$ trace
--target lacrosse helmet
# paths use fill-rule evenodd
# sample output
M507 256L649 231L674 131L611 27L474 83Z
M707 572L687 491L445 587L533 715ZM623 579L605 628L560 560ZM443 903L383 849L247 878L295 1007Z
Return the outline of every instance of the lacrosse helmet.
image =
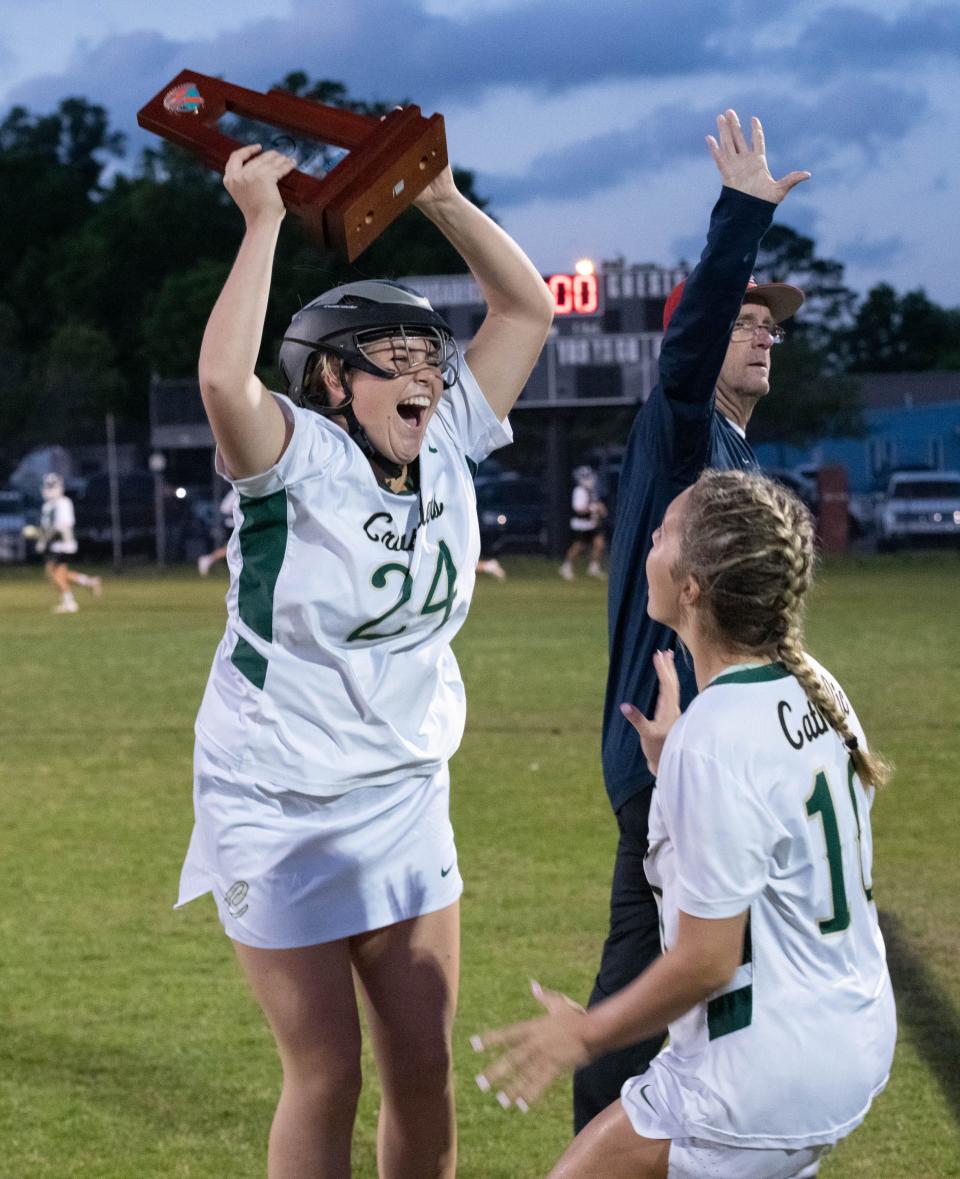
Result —
M425 297L411 288L389 280L362 280L333 288L301 309L293 318L283 338L279 355L279 366L286 394L296 403L325 416L343 416L351 437L364 453L390 476L397 476L403 468L376 449L355 415L348 371L351 367L388 380L423 367L423 362L404 363L409 339L426 339L429 351L426 363L440 369L444 388L450 388L459 376L459 352L450 327ZM317 360L325 351L340 360L340 382L346 395L342 401L333 406L324 387L314 391L307 387ZM377 364L368 350L371 344L386 338L396 341L393 369L386 369Z
M305 388L318 354L327 351L338 357L343 364L389 380L406 371L401 368L383 369L367 353L368 345L385 338L424 338L430 343L432 356L441 371L445 389L456 383L459 366L459 354L451 328L425 297L411 288L389 280L362 280L337 287L323 294L297 312L284 335L279 354L279 366L287 395L298 404L304 405ZM309 406L322 412L326 407L311 402Z
M42 495L44 500L49 501L55 500L61 498L64 494L64 483L62 477L58 474L54 472L50 472L44 475L42 482Z
M573 469L573 475L575 482L591 491L595 489L596 483L596 475L592 467L588 465L580 465Z

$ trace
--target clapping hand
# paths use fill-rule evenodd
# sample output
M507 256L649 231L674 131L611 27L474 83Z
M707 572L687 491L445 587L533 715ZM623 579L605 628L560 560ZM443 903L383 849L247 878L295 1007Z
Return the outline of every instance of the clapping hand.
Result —
M656 651L653 660L658 679L658 694L653 719L648 719L633 704L625 703L620 705L621 712L639 733L642 747L650 772L656 776L659 760L666 737L673 724L680 716L680 688L672 651Z
M748 146L736 112L730 108L717 118L718 139L711 135L706 136L707 143L723 179L724 185L778 205L796 185L810 178L808 171L793 171L778 181L774 180L767 165L764 133L759 118L753 117L751 121L751 144Z
M478 1053L499 1046L508 1049L475 1079L482 1092L493 1092L503 1109L514 1107L525 1113L555 1079L587 1063L590 1058L584 1035L587 1016L583 1007L559 992L543 989L538 982L531 982L531 992L548 1013L544 1016L471 1037L471 1044Z

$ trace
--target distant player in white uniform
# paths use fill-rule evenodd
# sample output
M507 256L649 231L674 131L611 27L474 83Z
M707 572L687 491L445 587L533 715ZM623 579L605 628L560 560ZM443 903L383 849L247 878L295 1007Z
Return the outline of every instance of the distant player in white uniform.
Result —
M604 577L601 562L605 548L604 523L607 516L607 507L599 497L596 472L586 464L575 468L573 473L576 484L571 497L571 514L570 523L571 541L559 571L564 580L573 580L575 576L574 563L583 551L589 550L588 576Z
M512 439L506 418L535 363L549 329L553 303L541 277L512 239L459 193L447 168L415 202L462 254L490 309L462 362L448 326L423 296L395 283L368 279L334 289L303 307L288 327L279 356L287 397L271 394L255 376L278 232L285 212L276 183L295 166L286 155L252 146L231 155L224 182L247 222L241 249L205 330L199 365L203 401L218 445L218 468L239 492L238 524L229 541L228 619L196 724L195 827L181 881L180 904L212 890L226 931L275 1035L283 1069L283 1088L270 1135L268 1168L271 1179L348 1176L353 1122L361 1083L357 976L383 1089L377 1150L381 1175L453 1177L457 1160L450 1045L459 973L459 898L462 888L449 812L448 760L460 743L465 719L464 689L450 643L467 615L480 550L471 465Z
M60 475L52 472L44 476L42 486L43 503L39 527L29 526L24 531L24 535L35 542L37 553L44 556L45 573L60 595L54 614L72 614L78 612L79 606L72 592L72 585L79 585L90 590L93 595L99 597L103 591L100 577L83 574L69 568L69 560L77 561L79 549L75 534L76 521L73 501L65 492L63 480Z
M239 498L235 488L231 487L222 497L219 507L222 529L229 536L233 532L235 517L235 512ZM208 575L213 565L227 557L228 549L228 543L217 547L208 553L200 555L197 559L198 573L204 577Z
M804 506L777 483L741 472L712 470L670 504L647 561L650 616L676 630L693 659L700 694L679 718L679 685L671 656L658 653L659 700L652 722L626 703L621 708L639 731L650 767L656 774L646 871L660 897L664 955L627 987L586 1013L555 993L539 993L551 1015L482 1037L482 1047L504 1043L513 1049L481 1078L520 1104L534 1100L555 1076L613 1048L669 1028L670 1043L574 1141L551 1175L641 1179L795 1179L816 1174L823 1154L860 1123L888 1078L896 1036L894 1003L872 891L870 810L875 787L888 775L883 761L867 750L863 731L840 685L803 651L802 608L812 580L814 526Z

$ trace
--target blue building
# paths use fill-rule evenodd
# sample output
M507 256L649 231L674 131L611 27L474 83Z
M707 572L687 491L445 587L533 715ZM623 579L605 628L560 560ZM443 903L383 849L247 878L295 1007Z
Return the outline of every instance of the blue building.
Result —
M812 468L837 464L847 468L850 493L865 494L884 488L890 471L897 468L924 467L940 470L960 470L960 371L866 374L859 376L868 435L860 439L825 439L805 448L769 443L755 447L764 466Z

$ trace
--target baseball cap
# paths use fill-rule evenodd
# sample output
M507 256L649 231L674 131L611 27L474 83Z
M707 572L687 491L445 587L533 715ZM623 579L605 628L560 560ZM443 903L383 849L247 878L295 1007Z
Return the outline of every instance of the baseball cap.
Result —
M802 305L805 299L804 292L799 288L790 284L778 282L758 284L752 276L747 285L745 296L749 295L766 304L778 324L793 316ZM685 281L681 281L671 292L666 301L663 312L663 327L666 331L671 318L682 296L685 286Z

